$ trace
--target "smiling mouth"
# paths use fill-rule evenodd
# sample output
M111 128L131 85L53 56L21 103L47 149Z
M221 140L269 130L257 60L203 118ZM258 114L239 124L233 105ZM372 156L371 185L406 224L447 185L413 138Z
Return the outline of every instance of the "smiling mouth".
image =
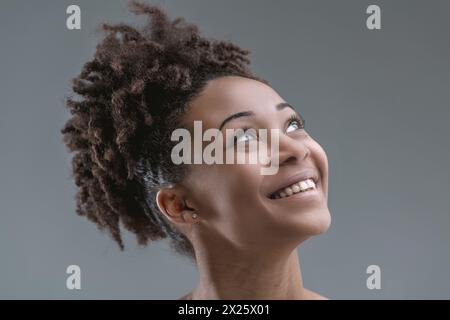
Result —
M278 199L285 198L289 197L298 193L302 193L315 190L317 189L318 181L314 181L314 177L311 177L294 183L286 187L280 189L274 192L267 196L271 199Z

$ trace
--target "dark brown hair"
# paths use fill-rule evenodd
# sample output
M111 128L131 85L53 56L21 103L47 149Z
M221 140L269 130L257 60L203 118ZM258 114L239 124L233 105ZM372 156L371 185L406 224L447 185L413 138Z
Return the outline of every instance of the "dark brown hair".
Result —
M106 36L98 45L93 59L84 65L81 72L73 81L73 90L79 97L67 97L67 106L72 116L61 131L66 145L74 153L72 161L73 174L78 191L76 197L77 213L96 223L100 230L107 229L119 246L123 249L120 224L136 235L139 244L144 245L153 240L170 237L172 247L180 253L194 258L193 246L184 235L177 231L158 209L155 203L156 193L160 187L181 181L185 167L174 165L171 160L171 132L180 125L180 120L190 100L198 94L209 80L228 75L240 76L268 83L252 74L248 68L250 51L242 49L230 42L204 38L200 34L197 27L181 18L170 21L164 11L157 6L131 1L130 8L134 13L148 15L148 23L141 29L124 24L102 24Z

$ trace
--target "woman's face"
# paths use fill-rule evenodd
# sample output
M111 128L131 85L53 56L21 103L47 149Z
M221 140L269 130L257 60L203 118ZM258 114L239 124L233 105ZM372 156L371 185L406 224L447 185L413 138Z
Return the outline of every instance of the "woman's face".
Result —
M183 182L190 205L198 215L197 219L201 222L196 229L203 241L223 241L239 248L258 249L281 245L295 247L309 236L319 234L327 230L331 220L327 203L328 195L328 163L325 151L307 132L298 121L291 119L297 113L288 106L277 111L276 105L285 101L270 87L258 81L240 77L230 76L216 79L209 82L201 94L192 101L183 121L183 125L193 130L195 121L202 121L202 130L220 127L224 120L237 113L247 112L224 123L221 131L225 140L225 130L243 128L268 129L270 138L270 129L280 129L278 171L275 175L261 175L261 168L268 166L261 164L190 164L187 176ZM310 177L317 179L316 190L297 193L299 187L303 188L309 184L296 184ZM280 198L273 198L273 194L281 189L285 196ZM288 186L294 193L290 196L286 196L290 191L283 188ZM250 137L246 136L239 138L245 140Z

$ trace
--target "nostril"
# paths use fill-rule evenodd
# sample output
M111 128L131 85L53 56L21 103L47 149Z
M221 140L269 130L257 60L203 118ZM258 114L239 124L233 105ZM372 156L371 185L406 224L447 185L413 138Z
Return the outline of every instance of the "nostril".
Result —
M283 164L295 163L297 162L297 158L294 156L289 156L288 158L281 163L280 161L280 165Z

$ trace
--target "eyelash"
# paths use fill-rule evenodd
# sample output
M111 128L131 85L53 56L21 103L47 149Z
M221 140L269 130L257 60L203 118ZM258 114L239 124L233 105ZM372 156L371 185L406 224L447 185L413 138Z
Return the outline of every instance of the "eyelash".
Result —
M290 116L288 120L288 126L293 122L297 122L299 126L299 129L304 129L305 127L305 120L296 114L294 114Z
M297 122L299 127L297 130L304 129L305 129L305 120L296 114L294 114L290 116L287 121L287 127L294 122ZM251 127L244 127L240 128L245 132L246 131L249 129L251 129ZM237 138L239 137L234 136L233 141L234 139L234 143L237 143Z

